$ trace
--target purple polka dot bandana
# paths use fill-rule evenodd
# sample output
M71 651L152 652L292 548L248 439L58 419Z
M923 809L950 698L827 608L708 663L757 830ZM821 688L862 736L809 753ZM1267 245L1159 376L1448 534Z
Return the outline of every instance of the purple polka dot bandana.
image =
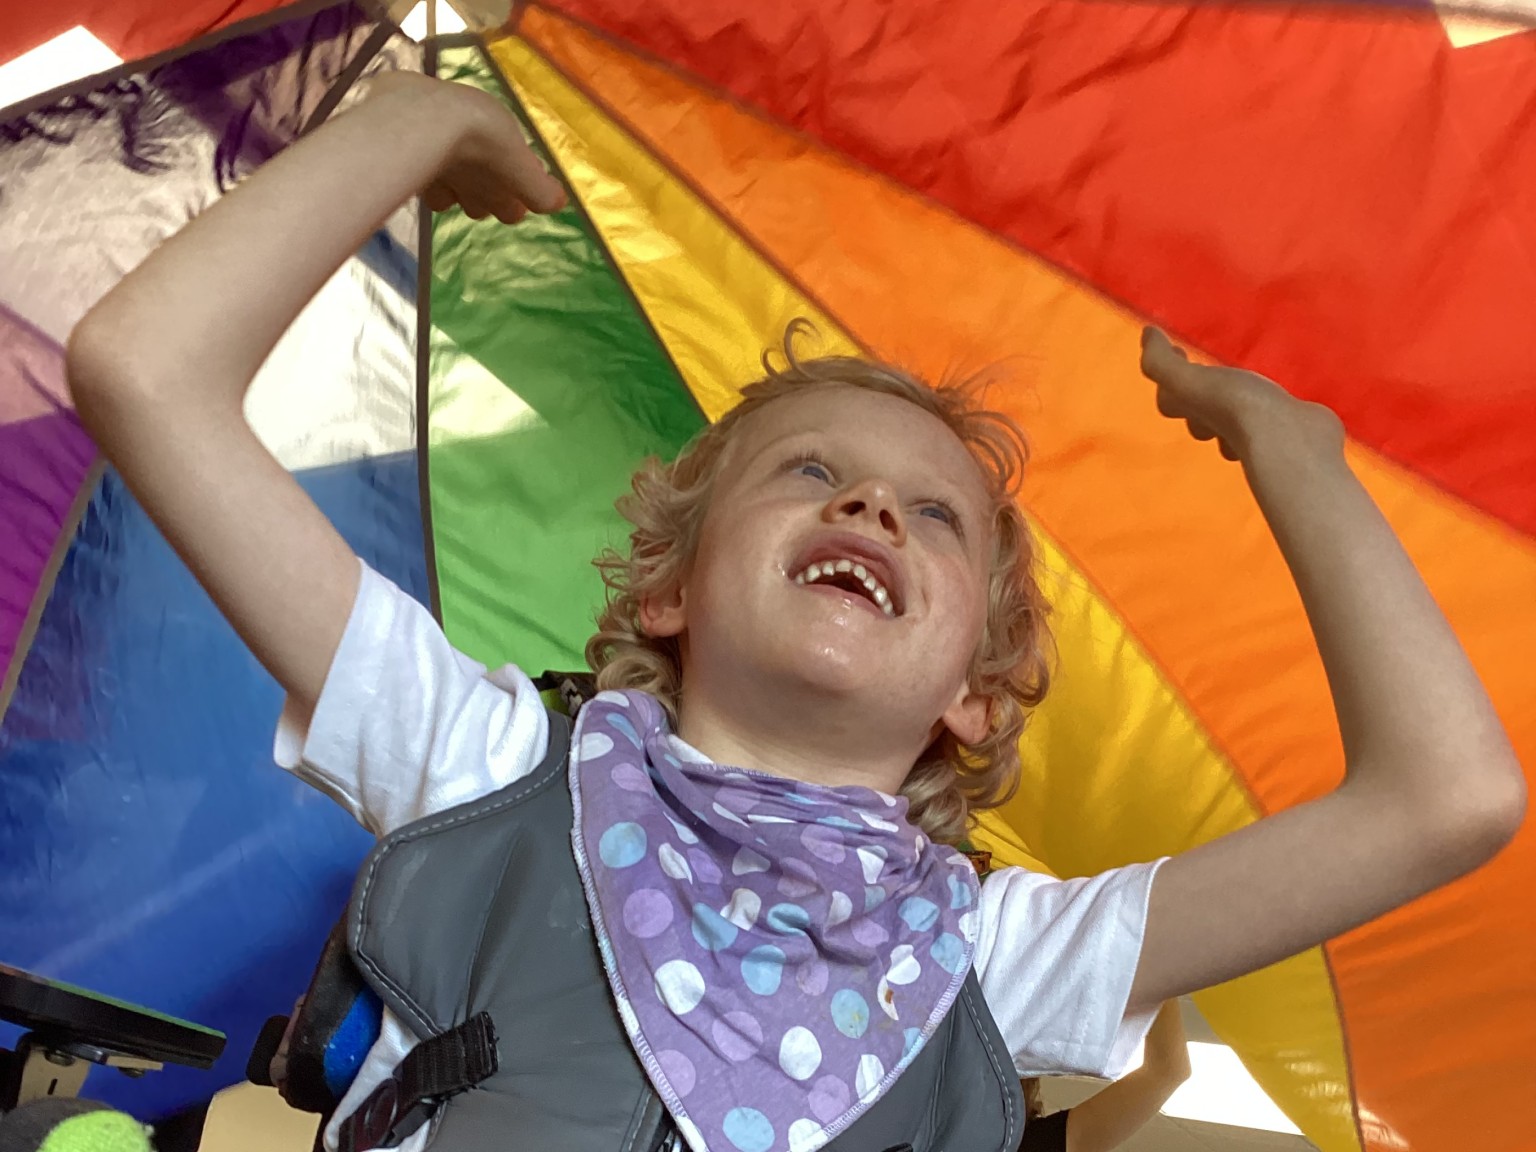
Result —
M641 692L603 692L582 709L573 739L569 778L575 807L573 842L603 959L625 1028L653 1083L693 1152L813 1152L841 1132L889 1090L945 1018L972 964L977 928L978 879L963 854L929 840L906 819L907 800L860 787L827 787L680 758L659 703Z

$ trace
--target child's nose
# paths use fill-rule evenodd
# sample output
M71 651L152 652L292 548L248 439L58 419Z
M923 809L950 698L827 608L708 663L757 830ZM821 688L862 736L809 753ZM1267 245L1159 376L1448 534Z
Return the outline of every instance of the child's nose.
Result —
M904 544L906 535L905 518L893 489L887 482L877 479L870 479L853 484L839 492L827 505L828 519L834 521L844 520L867 521L877 526L896 547Z

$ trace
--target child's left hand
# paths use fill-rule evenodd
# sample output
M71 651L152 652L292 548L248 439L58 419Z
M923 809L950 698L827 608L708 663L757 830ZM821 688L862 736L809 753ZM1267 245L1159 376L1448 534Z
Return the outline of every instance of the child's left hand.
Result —
M1158 329L1150 327L1143 330L1141 370L1157 387L1157 407L1162 416L1184 420L1193 438L1203 441L1216 440L1225 459L1247 461L1256 430L1282 425L1332 446L1343 446L1343 428L1335 413L1321 405L1299 400L1265 377L1244 370L1196 365Z

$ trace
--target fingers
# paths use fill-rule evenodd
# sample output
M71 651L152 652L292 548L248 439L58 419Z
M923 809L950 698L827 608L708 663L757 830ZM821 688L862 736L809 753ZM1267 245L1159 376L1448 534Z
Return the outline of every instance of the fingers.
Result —
M1201 442L1216 440L1221 454L1225 459L1236 462L1240 458L1227 441L1216 432L1205 425L1193 419L1186 419L1185 424L1192 438Z
M1191 437L1200 442L1216 441L1223 457L1232 462L1241 458L1218 427L1223 424L1221 405L1214 402L1220 391L1218 374L1211 369L1192 363L1185 352L1173 344L1159 328L1148 326L1142 333L1141 370L1146 377L1157 384L1156 403L1159 413L1167 418L1183 421Z
M1195 420L1186 418L1185 423L1192 438L1198 441L1205 442L1216 438L1217 433Z
M1157 385L1156 403L1159 414L1170 419L1184 419L1188 414L1184 403L1185 395L1190 385L1189 374L1192 367L1183 351L1172 344L1159 328L1148 326L1143 329L1142 338L1141 372ZM1211 439L1211 434L1201 435L1203 430L1190 421L1190 432L1197 439Z
M1158 384L1177 385L1185 380L1192 367L1185 353L1174 346L1160 329L1149 326L1142 331L1142 345L1141 368L1144 375Z
M564 186L551 175L538 155L524 143L519 141L521 146L509 149L504 157L514 190L529 210L539 213L554 213L565 207L567 199Z
M423 193L423 201L431 212L446 212L457 204L468 218L479 221L493 216L503 224L513 225L524 219L529 213L528 206L504 190L493 190L490 194L483 188L462 191L440 182L429 187Z

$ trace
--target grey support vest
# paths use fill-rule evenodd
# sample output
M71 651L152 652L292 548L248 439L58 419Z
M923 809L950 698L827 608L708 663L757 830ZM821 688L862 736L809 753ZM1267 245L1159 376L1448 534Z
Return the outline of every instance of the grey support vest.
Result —
M570 841L573 813L566 768L571 726L565 715L550 713L550 753L534 774L495 793L402 828L378 843L359 875L348 916L348 939L356 963L388 1007L422 1040L446 1032L483 1011L491 1015L498 1037L499 1069L477 1087L447 1100L435 1120L432 1152L653 1152L668 1147L674 1129L622 1030L601 963ZM1016 1152L1025 1122L1021 1087L973 972L943 1025L891 1092L827 1147L830 1152L878 1152L910 1145L914 1152Z

